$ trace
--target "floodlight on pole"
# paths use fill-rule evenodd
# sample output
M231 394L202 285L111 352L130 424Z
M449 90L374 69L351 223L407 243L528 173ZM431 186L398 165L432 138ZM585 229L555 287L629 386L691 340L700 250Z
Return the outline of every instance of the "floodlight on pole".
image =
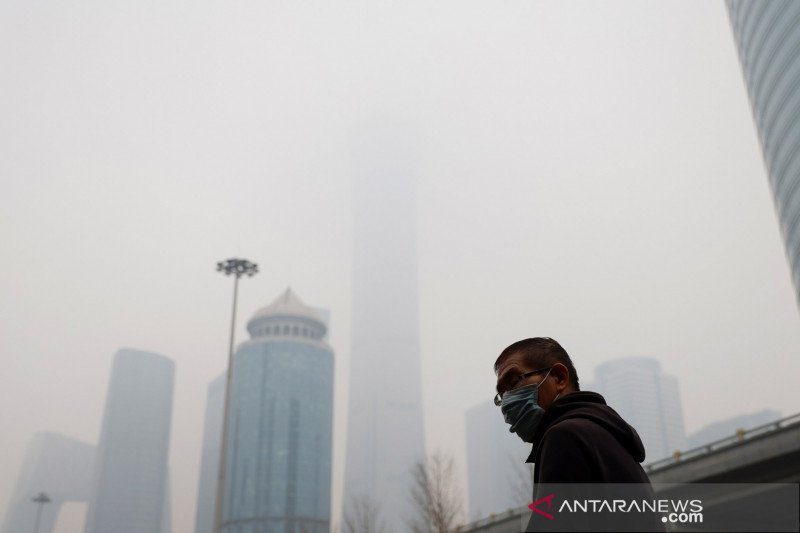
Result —
M40 492L39 494L32 498L31 502L32 501L38 505L37 514L34 527L34 533L38 533L41 517L42 512L44 504L49 503L52 501L45 492Z
M234 340L239 278L244 275L251 277L258 273L258 265L244 259L231 258L217 263L217 271L223 273L227 276L234 275L233 309L232 314L225 392L222 435L217 484L213 533L220 533L221 529L224 486L226 471L226 460L228 433L229 407L233 359Z

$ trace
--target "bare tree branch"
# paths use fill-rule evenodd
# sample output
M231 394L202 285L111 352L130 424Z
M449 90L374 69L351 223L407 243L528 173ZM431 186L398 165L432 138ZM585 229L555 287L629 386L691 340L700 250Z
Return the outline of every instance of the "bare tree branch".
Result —
M361 495L353 497L343 516L342 533L387 533L387 529L382 519L381 515L380 504L373 498L367 495Z
M534 472L534 465L531 463L520 463L519 458L515 457L513 454L509 453L507 458L511 465L515 474L514 480L509 486L511 500L517 506L526 506L532 501ZM497 510L494 512L500 512L504 510Z
M416 463L412 469L413 483L411 490L411 498L417 513L410 525L414 533L447 533L453 530L461 517L462 507L462 500L456 483L454 462L453 458L441 452L436 452L424 462L420 461Z

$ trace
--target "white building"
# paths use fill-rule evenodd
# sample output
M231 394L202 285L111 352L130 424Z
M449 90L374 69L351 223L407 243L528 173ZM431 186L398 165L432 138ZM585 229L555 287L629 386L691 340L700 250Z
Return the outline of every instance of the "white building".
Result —
M672 455L675 450L686 450L686 441L681 403L677 379L673 376L662 373L660 363L655 359L640 357L628 357L606 362L595 368L595 382L581 388L602 394L608 404L636 429L645 447L647 463Z

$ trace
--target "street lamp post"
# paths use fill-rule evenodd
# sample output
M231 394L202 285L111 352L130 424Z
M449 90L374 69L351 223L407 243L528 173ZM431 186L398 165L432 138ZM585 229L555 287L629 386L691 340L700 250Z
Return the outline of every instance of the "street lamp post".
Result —
M33 497L32 500L38 506L36 519L34 529L34 533L38 533L41 516L44 504L48 503L52 501L44 492L40 492L37 496Z
M251 277L258 272L258 265L243 259L232 258L217 264L217 271L222 272L227 276L234 275L233 311L232 315L225 393L222 436L217 485L214 524L214 533L220 533L222 518L222 509L225 477L226 471L226 456L228 436L230 391L232 378L234 339L239 278L243 275Z

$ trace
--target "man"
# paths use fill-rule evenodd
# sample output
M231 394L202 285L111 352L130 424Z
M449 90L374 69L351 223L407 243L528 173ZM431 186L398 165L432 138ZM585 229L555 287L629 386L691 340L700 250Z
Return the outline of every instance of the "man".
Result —
M494 367L497 377L497 394L495 399L512 431L524 441L533 444L527 463L535 463L534 478L534 502L545 496L540 489L542 484L635 483L630 493L633 497L652 499L653 493L647 476L640 464L645 459L645 451L637 432L608 405L599 393L580 391L579 380L575 368L567 352L553 339L544 337L521 340L507 347L496 360ZM616 528L618 524L604 523L608 516L558 516L559 520L541 520L541 514L533 513L529 527L534 526L536 530L563 527L568 525L578 530ZM663 528L660 522L654 522L654 517L648 516L645 521L629 526L635 529Z

